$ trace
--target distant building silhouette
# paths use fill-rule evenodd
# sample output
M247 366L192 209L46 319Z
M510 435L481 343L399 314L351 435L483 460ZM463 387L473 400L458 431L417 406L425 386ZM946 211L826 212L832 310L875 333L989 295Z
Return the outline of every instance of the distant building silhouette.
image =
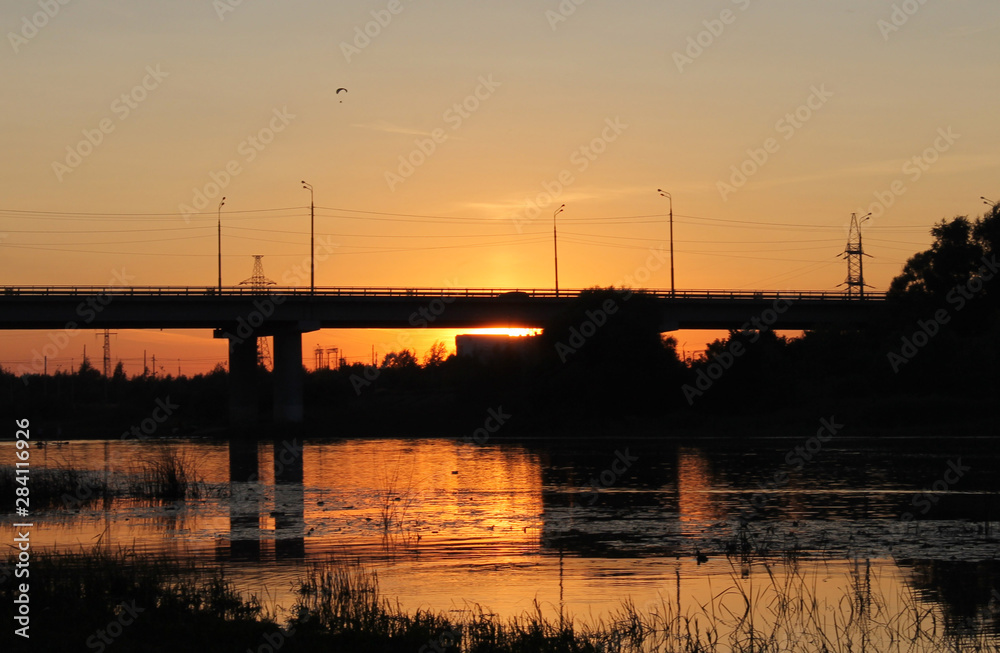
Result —
M535 357L537 349L538 336L512 336L504 334L462 334L455 337L456 349L456 355L460 357L468 357L486 361L500 357L515 356L523 360Z

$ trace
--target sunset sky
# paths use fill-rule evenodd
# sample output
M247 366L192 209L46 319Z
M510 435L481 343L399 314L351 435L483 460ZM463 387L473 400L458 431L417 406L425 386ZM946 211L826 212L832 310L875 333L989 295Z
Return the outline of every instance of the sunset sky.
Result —
M883 291L909 255L928 246L928 230L939 219L983 213L982 195L1000 201L1000 87L996 83L1000 5L984 0L792 0L637 1L565 0L417 1L221 0L186 3L92 0L10 0L0 6L4 34L0 177L0 285L106 285L123 270L135 285L216 285L216 218L222 195L223 284L232 285L250 276L254 254L262 254L266 275L282 284L308 286L309 276L295 273L309 255L309 181L315 188L317 245L329 253L316 269L317 286L552 288L552 214L559 206L559 282L563 289L618 284L649 272L648 287L669 288L669 264L650 257L650 248L667 248L668 203L655 189L673 194L677 289L837 289L847 276L843 253L851 213L875 212L865 227L866 282ZM172 373L205 371L226 358L226 345L206 332L121 331L113 352L138 374L144 349ZM399 348L399 332L323 331L302 339L309 368L315 345L339 346L351 360ZM5 332L0 339L0 366L14 367L47 341L45 332ZM100 342L87 332L66 347L63 368L84 349L98 363ZM407 341L421 356L436 338L453 347L454 331L421 331ZM679 334L686 349L701 348L709 334Z

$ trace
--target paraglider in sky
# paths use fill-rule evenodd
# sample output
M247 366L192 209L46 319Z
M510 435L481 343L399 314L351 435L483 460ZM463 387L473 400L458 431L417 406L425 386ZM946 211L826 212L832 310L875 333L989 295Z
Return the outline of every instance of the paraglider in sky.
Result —
M338 88L336 91L337 96L342 91L345 92L345 93L349 91L345 88ZM342 100L339 102L342 103Z

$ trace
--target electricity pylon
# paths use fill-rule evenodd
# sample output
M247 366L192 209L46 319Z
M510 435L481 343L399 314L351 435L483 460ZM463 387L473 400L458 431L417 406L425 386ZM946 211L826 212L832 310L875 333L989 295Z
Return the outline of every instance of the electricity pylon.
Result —
M861 225L871 217L870 213L859 218L855 212L852 216L847 247L842 255L848 262L848 275L846 280L842 285L846 285L848 298L856 296L863 299L865 287L870 287L865 284L863 274L863 258L868 255L863 251Z
M105 378L110 378L111 374L111 352L110 335L117 335L116 331L111 333L109 329L104 329L103 334L104 341L103 342L103 374Z
M249 285L254 294L265 294L266 285L276 285L276 282L265 277L263 270L262 261L263 255L253 255L254 260L254 264L251 277L240 282L240 285ZM267 369L272 369L272 361L266 337L260 337L257 339L258 347L258 365Z

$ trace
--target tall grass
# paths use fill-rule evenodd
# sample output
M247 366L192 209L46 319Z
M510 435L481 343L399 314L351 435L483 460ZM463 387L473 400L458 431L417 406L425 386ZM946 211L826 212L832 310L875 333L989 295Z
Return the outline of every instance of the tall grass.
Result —
M38 638L32 640L33 650L83 650L86 637L121 614L121 602L132 602L145 610L114 644L114 651L204 650L229 651L257 650L281 629L282 652L310 651L476 653L817 653L918 653L934 651L999 651L998 643L981 629L976 633L949 631L937 609L921 602L912 590L898 588L888 597L880 592L880 580L865 561L857 561L840 593L821 592L817 575L803 576L791 565L767 566L747 579L735 563L724 588L703 604L681 607L679 595L639 607L627 599L603 620L585 622L546 616L537 602L532 610L516 617L501 617L476 604L449 615L427 610L406 611L380 594L377 573L359 564L336 561L313 565L296 584L296 597L289 620L283 624L253 596L242 596L219 570L206 571L160 559L137 556L132 550L97 550L66 556L47 554L33 558L31 592ZM0 581L0 618L10 622L14 583Z
M159 447L149 452L140 454L141 458L129 465L126 476L109 479L102 473L93 471L57 468L33 468L27 480L31 509L59 508L76 509L93 504L99 504L107 511L115 499L127 497L172 501L199 498L206 492L206 486L199 476L197 459L191 453L181 453L169 447ZM3 466L0 471L0 513L14 513L15 491L21 484L13 467Z
M92 503L102 503L106 508L113 499L121 494L121 489L114 484L108 482L98 473L68 469L35 468L31 470L27 481L30 492L30 507L34 509L57 507L77 508ZM14 512L14 500L16 487L21 487L14 467L0 467L0 497L3 497L2 512L9 513Z
M129 469L128 493L136 497L172 500L199 498L205 489L198 473L198 462L190 452L179 452L175 449L165 446L152 450Z
M32 554L29 576L23 579L4 577L0 581L0 616L6 625L0 632L0 650L67 651L107 650L117 652L152 652L176 650L256 650L266 632L278 629L272 617L254 596L244 597L219 571L206 571L160 558L137 555L135 551L125 548L114 550L100 546L90 550L67 554ZM13 635L13 600L20 590L19 583L29 584L31 615L30 641ZM110 646L99 640L99 631L118 635ZM12 569L16 558L11 557L5 562ZM201 648L198 641L204 641L209 648ZM13 648L20 644L28 648Z

